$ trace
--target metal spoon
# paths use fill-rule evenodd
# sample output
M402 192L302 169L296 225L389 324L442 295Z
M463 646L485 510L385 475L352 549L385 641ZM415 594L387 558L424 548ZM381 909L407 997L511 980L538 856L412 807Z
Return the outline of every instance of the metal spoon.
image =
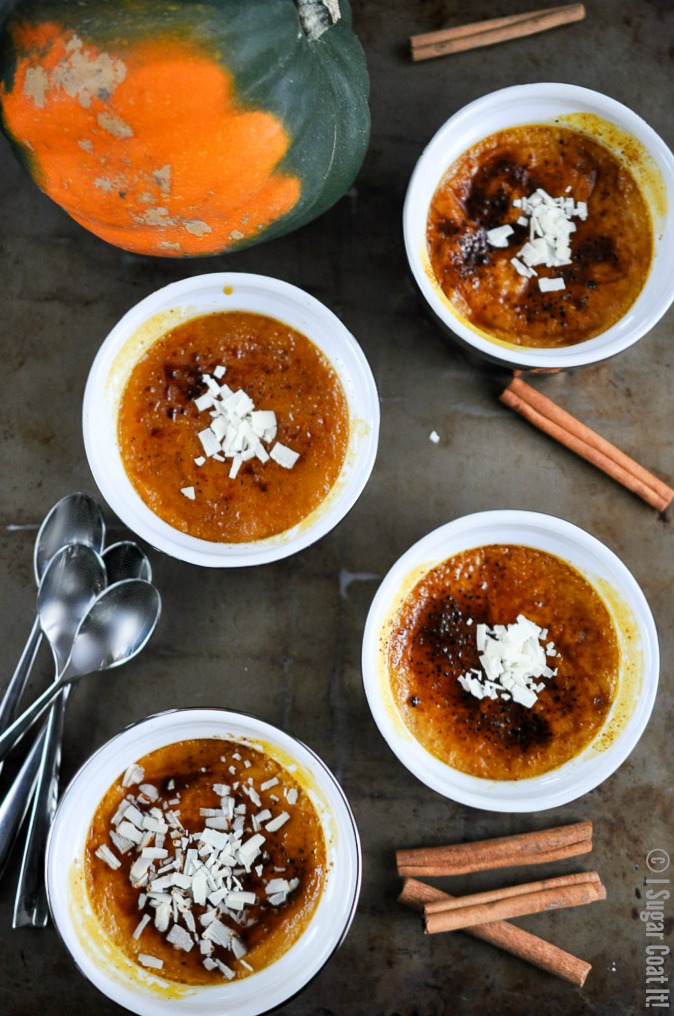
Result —
M105 524L100 506L87 493L77 492L63 498L52 507L39 528L33 554L33 563L36 582L40 584L49 563L59 549L68 544L76 542L89 545L99 552L103 547L105 531ZM7 686L0 705L0 732L4 731L13 721L40 644L42 632L37 616L15 671Z
M13 928L25 926L44 927L48 924L49 912L44 877L44 860L47 839L58 801L58 784L65 711L68 697L73 684L65 688L57 701L52 704L33 804L15 898L13 917ZM132 541L122 541L105 548L99 560L109 583L135 578L151 579L152 570L147 555ZM59 656L58 647L52 643L59 673L65 665L75 632L71 633L65 659Z
M72 543L62 548L52 557L39 588L37 602L39 623L53 651L56 675L60 675L67 663L81 622L94 602L107 585L107 572L102 556L89 545L78 543Z
M90 545L77 543L61 547L50 559L42 577L37 596L37 615L41 630L50 642L54 656L56 675L60 673L67 663L75 635L83 618L106 583L105 567L99 554ZM50 729L48 723L42 731L18 773L8 794L0 807L0 874L3 869L15 838L29 806L45 749L49 741ZM17 784L22 795L14 801Z
M161 601L158 591L150 582L140 579L129 579L109 586L100 593L80 623L68 662L55 682L42 693L11 725L0 737L0 761L5 759L14 746L69 684L83 676L118 666L128 661L144 647L156 627L161 611Z
M46 839L58 801L58 780L66 702L73 685L68 685L56 702L52 704L47 721L38 739L42 744L36 781L32 790L33 803L16 894L13 927L25 924L47 925L48 911L44 889L43 867ZM54 657L56 678L62 672L67 663L80 622L107 583L106 569L101 556L85 544L71 544L57 553L48 567L51 572L59 564L61 573L60 597L50 597L43 583L38 598L38 611L42 629L50 644ZM32 759L29 764L32 769L35 763Z
M103 590L81 622L73 644L73 652L61 675L30 709L25 712L0 739L3 743L3 759L26 729L30 727L64 688L81 676L119 666L131 659L144 647L156 627L161 611L161 601L157 590L147 581L133 579L118 583ZM39 737L30 752L22 770L23 778L17 778L0 806L0 829L11 823L16 828L16 810L25 811L24 796L31 788L34 775L28 774L27 767L32 762L37 772L43 748Z

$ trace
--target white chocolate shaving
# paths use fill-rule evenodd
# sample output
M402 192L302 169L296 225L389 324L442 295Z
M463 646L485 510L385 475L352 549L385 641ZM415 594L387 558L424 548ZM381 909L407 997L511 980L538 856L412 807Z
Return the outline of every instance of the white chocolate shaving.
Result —
M544 681L554 677L558 671L548 666L546 656L556 656L556 651L553 643L541 644L547 637L547 631L520 613L515 623L490 627L481 623L476 625L476 645L482 670L474 669L458 677L459 684L476 698L510 698L529 709L535 704L539 694L546 686Z

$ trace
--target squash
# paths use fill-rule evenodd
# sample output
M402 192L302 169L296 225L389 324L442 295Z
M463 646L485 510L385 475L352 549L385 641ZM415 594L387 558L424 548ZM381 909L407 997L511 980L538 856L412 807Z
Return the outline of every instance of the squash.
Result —
M0 106L3 130L34 181L78 223L112 245L143 255L183 257L214 255L238 249L287 233L320 215L348 190L360 169L369 143L368 74L363 50L352 28L348 0L17 0L0 31Z

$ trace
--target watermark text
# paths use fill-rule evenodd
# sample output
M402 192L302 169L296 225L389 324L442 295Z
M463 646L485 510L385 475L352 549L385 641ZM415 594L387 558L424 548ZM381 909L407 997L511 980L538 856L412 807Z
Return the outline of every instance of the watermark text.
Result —
M649 873L645 880L645 898L639 917L643 924L646 939L645 954L645 1006L649 1009L668 1009L670 1005L669 977L666 968L666 963L671 947L664 942L667 905L671 895L670 880L667 874L670 866L670 858L667 852L661 848L651 849L646 858L646 863Z

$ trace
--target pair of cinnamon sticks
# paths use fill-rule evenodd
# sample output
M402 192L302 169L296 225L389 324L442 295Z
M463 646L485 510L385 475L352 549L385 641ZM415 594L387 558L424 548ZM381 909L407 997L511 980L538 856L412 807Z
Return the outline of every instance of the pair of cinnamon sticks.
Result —
M592 966L554 945L508 922L507 918L585 904L604 899L606 892L597 872L583 872L472 894L457 898L420 880L420 876L452 875L560 860L592 851L592 825L589 821L530 833L471 843L457 844L441 847L400 850L396 853L397 871L405 879L398 901L423 913L425 933L430 934L461 929L576 985L582 986Z
M580 20L585 17L585 9L582 3L574 3L558 7L550 8L463 25L453 28L413 36L410 40L411 56L415 62L521 38Z
M647 469L518 377L514 377L499 397L502 402L517 412L535 426L596 466L661 512L665 511L674 498L674 490Z

